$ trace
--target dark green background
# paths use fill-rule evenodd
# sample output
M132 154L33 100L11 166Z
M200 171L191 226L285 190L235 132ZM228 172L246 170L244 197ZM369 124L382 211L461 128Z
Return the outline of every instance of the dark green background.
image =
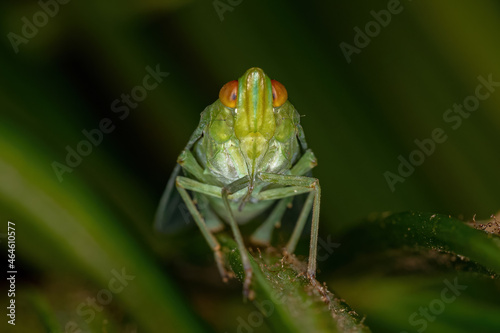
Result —
M323 191L320 234L327 239L373 212L417 210L485 220L499 209L500 90L492 93L455 131L443 119L444 112L474 93L480 76L500 82L500 6L495 1L401 1L398 12L348 64L339 46L342 42L354 44L355 27L361 28L374 19L370 12L387 9L388 1L335 1L331 2L243 1L219 16L211 1L73 1L59 5L58 12L15 52L9 40L8 33L22 34L23 16L30 21L41 8L35 1L2 2L0 9L2 38L0 45L0 232L7 232L7 219L16 222L18 279L18 332L39 332L45 327L62 327L74 320L82 330L128 332L137 326L140 332L215 330L235 331L238 316L245 317L254 309L249 305L240 306L240 285L222 286L212 264L210 251L194 229L173 239L155 234L151 227L154 210L178 155L197 124L201 110L216 100L221 85L240 76L250 67L257 66L286 86L290 100L301 114L306 137L320 162L313 174L320 179ZM406 158L417 148L414 140L428 139L435 128L442 128L448 138L392 192L383 175L386 171L397 173L399 154ZM81 131L97 128L102 118L111 118L115 127L71 173L65 173L61 183L52 169L53 161L65 163L67 145L73 148L85 138ZM108 286L112 270L124 268L136 278L86 325L76 310L79 304ZM121 121L111 109L111 102L141 83L148 67L158 66L170 75ZM356 296L357 285L339 273L340 286L330 285L369 320L379 315L378 328L383 330L384 321L392 322L391 307L380 317L380 294L366 294L362 303ZM326 260L318 265L326 273L318 279L329 280L332 269ZM394 308L404 296L395 291L392 296ZM397 319L410 330L405 318ZM436 278L438 291L442 279Z

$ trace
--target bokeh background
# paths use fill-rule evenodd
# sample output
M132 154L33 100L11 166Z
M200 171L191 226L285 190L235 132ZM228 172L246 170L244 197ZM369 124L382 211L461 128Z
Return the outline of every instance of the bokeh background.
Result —
M323 191L320 234L341 243L337 236L373 212L416 210L484 220L499 210L500 86L454 129L442 118L446 111L476 92L480 76L500 83L500 5L494 1L361 1L303 2L251 0L231 1L60 1L5 1L0 4L0 227L3 270L7 271L7 221L16 222L17 327L2 324L13 332L158 332L237 331L240 319L255 310L250 303L242 304L239 283L221 284L209 250L194 227L174 237L159 235L152 228L153 213L180 151L197 124L202 110L217 99L221 85L242 75L250 67L257 66L286 86L290 100L301 114L306 137L320 162L313 174L320 179ZM439 295L447 270L426 272L399 278L388 267L392 259L339 267L330 259L321 262L319 278L347 300L376 332L417 331L408 321L409 314ZM413 172L391 190L384 173L398 173L399 155L406 159L418 147L414 141L430 138L435 128L442 128L447 137ZM96 129L104 118L110 119L114 128L58 178L53 163L66 164L68 149L76 149L86 137L82 131ZM170 73L126 114L113 109L112 103L143 83L148 67ZM340 44L356 46L356 26L364 32L367 24L388 7L396 12L378 30L372 24L369 40L359 37L357 50L346 57ZM450 309L427 326L427 332L461 331ZM479 305L463 297L454 304L459 317L476 315L473 311ZM8 286L4 279L0 302L5 310ZM498 295L498 282L487 286ZM254 331L267 332L265 324Z

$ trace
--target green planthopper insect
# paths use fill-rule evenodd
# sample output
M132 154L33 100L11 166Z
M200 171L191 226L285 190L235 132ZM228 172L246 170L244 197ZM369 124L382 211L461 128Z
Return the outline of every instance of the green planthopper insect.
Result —
M243 288L244 297L252 299L251 283L252 270L243 239L238 226L265 212L276 202L266 219L251 236L250 240L255 243L269 245L274 228L280 221L287 207L296 195L308 193L294 229L285 249L289 253L293 253L312 207L312 226L307 276L311 279L315 279L320 202L320 187L318 179L307 176L317 163L314 154L307 146L304 133L299 121L300 116L288 99L286 88L276 80L272 80L259 68L250 68L238 80L230 81L221 88L218 100L201 112L201 120L178 159L160 202L155 219L156 228L167 233L175 231L183 222L173 214L182 200L214 253L215 261L222 277L225 282L229 275L225 268L219 244L214 235L226 222L230 226L240 253L245 273Z

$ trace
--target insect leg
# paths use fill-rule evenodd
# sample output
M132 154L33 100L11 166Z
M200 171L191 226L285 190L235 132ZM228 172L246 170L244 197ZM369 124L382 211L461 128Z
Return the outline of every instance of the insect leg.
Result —
M210 247L214 252L214 257L219 271L221 275L224 282L227 282L229 275L225 268L221 251L220 252L221 246L208 228L203 218L197 209L192 199L189 195L185 188L182 184L182 179L186 177L179 176L176 180L176 187L178 191L185 203L188 209Z
M273 229L276 227L281 220L285 212L286 208L292 201L292 197L281 199L264 223L257 228L250 238L252 242L265 245L269 245ZM317 165L316 159L312 151L309 148L301 157L290 171L291 175L304 175ZM291 238L287 246L287 250L290 254L294 252L297 241L304 226L307 215L306 215L301 227L299 227L301 219L299 218ZM294 242L291 242L293 238Z
M180 198L178 193L174 189L175 182L180 174L182 169L197 180L203 183L210 183L211 179L208 175L204 174L202 168L197 161L190 150L186 149L178 156L178 163L174 169L168 181L167 185L163 194L156 212L154 225L157 230L168 233L174 232L182 226L186 224L186 220L175 214L179 207ZM208 225L211 230L222 229L222 224L209 208L207 215L201 205L199 205L200 209L205 217ZM220 198L220 186L216 191ZM190 191L191 189L186 187Z
M270 199L277 199L304 193L311 192L313 196L313 211L311 231L310 248L309 259L307 273L310 279L314 279L316 274L316 265L317 247L319 223L319 216L321 191L318 179L310 177L291 175L283 175L267 173L260 173L259 178L263 181L288 187L264 191L259 194L259 199L263 200ZM304 208L298 220L300 220L305 213ZM307 208L307 201L306 200L305 208Z
M228 212L229 222L235 239L238 245L241 258L243 266L245 273L245 277L243 285L243 293L245 298L252 300L254 296L252 290L251 292L250 287L252 276L252 270L250 262L244 242L230 206L228 196L248 186L249 181L249 177L245 176L226 186L222 188L221 194L225 207Z
M304 175L317 165L317 161L315 156L313 152L309 149L308 149L295 164L291 170L290 173L292 175Z
M179 176L177 179L178 188L181 187L184 191L189 190L215 197L222 198L225 206L228 212L229 222L236 242L237 242L243 265L245 272L245 276L243 292L245 297L251 299L253 298L253 294L250 293L250 286L252 275L252 271L246 248L242 237L230 206L229 201L234 193L248 186L249 180L248 176L241 178L230 184L222 188L217 186L200 183L201 182L185 177ZM197 209L193 215L196 221L195 213L199 216L200 222L203 222L200 228L203 233L213 238ZM196 208L191 200L194 210ZM210 245L209 239L205 236Z

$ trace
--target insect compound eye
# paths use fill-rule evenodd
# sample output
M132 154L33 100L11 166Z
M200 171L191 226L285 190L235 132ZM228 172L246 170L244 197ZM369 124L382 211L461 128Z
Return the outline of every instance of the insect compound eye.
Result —
M288 96L287 91L283 84L275 80L271 80L272 89L273 103L273 107L278 107L284 104L287 100Z
M238 82L236 79L225 84L221 89L219 93L219 98L220 100L226 107L235 108L237 103L238 87Z

